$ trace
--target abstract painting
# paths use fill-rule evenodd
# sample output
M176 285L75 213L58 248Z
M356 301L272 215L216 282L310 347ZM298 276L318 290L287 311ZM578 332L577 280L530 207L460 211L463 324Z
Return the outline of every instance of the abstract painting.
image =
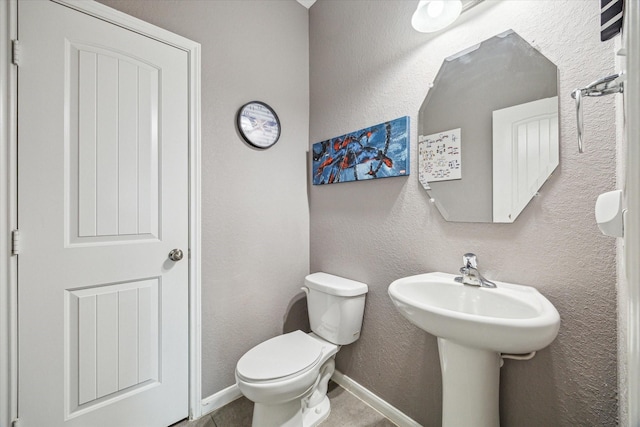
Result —
M317 185L409 175L409 117L405 116L388 122L383 123L327 140L313 144L312 150L313 160L312 183Z

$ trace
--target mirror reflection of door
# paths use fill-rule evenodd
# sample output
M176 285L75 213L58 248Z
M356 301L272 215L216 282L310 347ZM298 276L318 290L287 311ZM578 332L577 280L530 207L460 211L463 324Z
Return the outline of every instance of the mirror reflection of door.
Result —
M435 134L444 134L460 128L458 174L451 174L451 178L422 183L445 220L456 222L513 222L538 191L558 164L558 123L557 119L558 69L552 62L513 31L509 30L445 59L419 111L418 130L419 145ZM507 145L499 144L497 149L494 145L494 113L517 106L553 99L556 107L549 113L549 144L549 160L537 159L548 164L541 170L519 168L514 176L513 164L521 164L523 160L504 159L514 154L514 150L502 151L514 145L519 147L525 144L525 138ZM521 150L520 155L528 154L530 163L534 161L533 152L548 149L534 143L533 122L528 124L528 148ZM508 199L511 206L508 213L503 207ZM503 182L504 187L494 187L497 181ZM516 195L512 194L513 188L522 189ZM420 158L419 169L426 167ZM496 204L500 213L496 217Z
M493 117L493 222L513 222L522 211L559 164L558 111L558 96L518 105L495 111Z

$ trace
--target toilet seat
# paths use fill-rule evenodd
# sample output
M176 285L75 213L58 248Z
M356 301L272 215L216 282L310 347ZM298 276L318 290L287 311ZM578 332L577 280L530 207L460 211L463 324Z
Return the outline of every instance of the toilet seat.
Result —
M256 346L243 355L237 363L236 373L241 380L252 382L265 382L283 379L287 377L299 375L314 367L323 356L325 346L318 339L298 330L293 332L272 338Z

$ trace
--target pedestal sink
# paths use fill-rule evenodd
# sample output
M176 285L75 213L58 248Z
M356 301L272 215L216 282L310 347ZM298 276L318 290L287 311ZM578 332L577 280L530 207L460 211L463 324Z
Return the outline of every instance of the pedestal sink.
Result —
M443 427L473 426L478 427L499 427L498 395L499 391L499 372L502 356L530 354L549 345L557 335L561 319L556 309L545 297L532 287L495 281L497 288L485 288L465 285L454 280L455 275L443 273L428 273L395 280L388 288L389 296L402 315L415 325L437 337L443 381Z

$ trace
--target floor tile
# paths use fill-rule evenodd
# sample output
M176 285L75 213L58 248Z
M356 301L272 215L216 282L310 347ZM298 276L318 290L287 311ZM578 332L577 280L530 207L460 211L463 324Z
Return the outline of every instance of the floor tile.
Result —
M343 427L347 426L360 427L393 427L396 425L372 408L343 388L334 383L331 383L328 394L331 404L331 413L329 417L325 422L320 425L323 427Z
M244 397L242 397L212 413L213 420L215 421L216 427L251 427L253 411L253 403Z

